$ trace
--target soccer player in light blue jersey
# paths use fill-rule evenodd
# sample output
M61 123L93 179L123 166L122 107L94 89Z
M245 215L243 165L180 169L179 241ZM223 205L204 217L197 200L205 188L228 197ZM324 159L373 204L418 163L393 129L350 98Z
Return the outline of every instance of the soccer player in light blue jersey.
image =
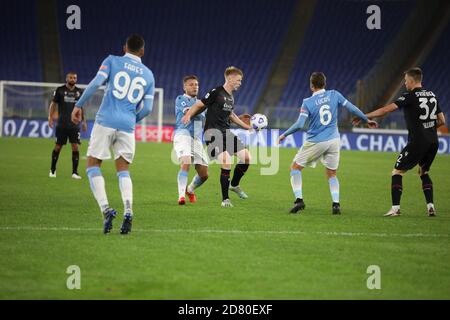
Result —
M204 112L199 114L192 118L192 121L187 124L183 124L181 120L184 115L197 100L197 96L199 89L199 83L198 78L194 75L184 76L183 83L184 94L177 97L175 104L176 124L173 142L174 149L181 166L177 179L178 185L178 204L183 205L186 203L185 194L187 195L191 203L196 202L196 196L194 190L203 184L208 179L208 159L203 148L201 136L203 127L203 122L205 118ZM188 175L191 163L194 163L197 173L194 177L191 183L187 187Z
M296 199L290 213L295 213L305 208L302 192L302 171L306 166L315 167L319 158L326 169L326 173L328 178L330 191L332 199L332 214L340 214L339 191L339 182L336 174L339 163L340 149L340 137L337 124L338 122L338 111L339 107L343 107L360 118L372 128L377 128L377 122L368 119L359 109L346 99L337 90L325 90L326 82L326 76L321 72L313 72L310 78L310 89L314 92L312 96L303 100L298 119L294 124L279 137L278 144L289 135L299 130L304 128L306 123L309 123L306 140L295 157L290 169L291 185Z
M120 190L124 206L124 219L120 230L120 234L128 234L131 230L133 216L132 205L133 200L132 189L132 183L129 172L129 164L133 161L135 150L135 125L152 111L155 83L153 73L141 62L141 58L144 54L144 39L138 35L130 35L124 47L125 56L108 56L102 63L96 76L90 83L76 104L72 113L72 121L77 124L81 119L81 111L83 106L101 85L106 84L106 90L93 127L87 153L87 172L91 189L104 217L104 234L109 233L112 228L112 222L117 213L109 204L105 189L105 182L100 169L103 160L111 158L110 147L114 152L114 156Z

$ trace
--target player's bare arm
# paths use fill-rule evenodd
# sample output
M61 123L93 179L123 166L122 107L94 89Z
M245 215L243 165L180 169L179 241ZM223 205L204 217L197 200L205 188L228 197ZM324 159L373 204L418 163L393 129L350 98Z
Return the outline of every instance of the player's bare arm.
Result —
M194 117L203 112L206 108L206 106L204 106L202 107L195 112L195 113L190 116L193 117Z
M367 118L371 119L375 118L382 117L398 109L398 107L395 103L391 103L391 104L385 106L366 114ZM370 119L368 123L367 123L370 128L375 128L379 125L374 121ZM361 123L361 119L359 118L354 118L352 122L353 125L358 125Z
M249 125L250 125L250 123L251 115L246 113L244 114L242 114L238 116L239 118L240 119L245 123Z
M203 102L199 100L191 106L191 107L182 118L182 123L185 124L189 123L191 119L191 118L200 113L205 109L205 106Z
M87 122L86 118L84 114L84 112L82 109L82 128L83 132L86 132L87 130Z
M366 114L367 117L371 119L374 118L382 117L398 109L398 107L395 103L391 103L391 104L385 106Z
M445 117L443 112L441 112L436 116L438 117L437 121L437 125L436 127L438 128L445 125L446 124Z
M230 120L234 123L238 125L240 127L244 129L249 130L252 128L249 124L247 124L239 117L233 112L230 115Z
M378 123L376 121L372 120L368 117L369 119L367 123L366 124L369 128L373 129L378 128ZM356 117L352 119L352 125L356 126L360 125L360 124L362 120L360 118Z
M73 109L71 116L71 119L73 123L78 124L81 122L82 118L82 108L75 106Z
M378 128L378 123L376 121L372 120L369 119L367 123L367 126L372 129Z
M48 119L49 127L52 128L53 128L53 124L54 118L55 113L57 104L56 103L52 101L49 106L49 114Z

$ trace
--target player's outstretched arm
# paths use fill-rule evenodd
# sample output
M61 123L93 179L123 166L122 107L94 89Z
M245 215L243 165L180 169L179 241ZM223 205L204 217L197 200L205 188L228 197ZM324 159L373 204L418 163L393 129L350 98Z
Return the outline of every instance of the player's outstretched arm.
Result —
M75 106L80 108L84 107L83 106L86 102L106 80L105 76L101 74L97 74L95 78L90 82L88 86L84 91L80 98L77 102Z
M369 119L368 120L366 123L368 127L374 129L374 128L378 128L378 123L376 121ZM357 117L356 117L352 119L352 124L353 126L357 126L361 124L362 120L361 118Z
M365 115L368 119L376 118L385 116L391 112L395 111L398 107L395 103L391 103L391 104L385 106L377 109ZM360 124L361 120L361 118L359 117L352 120L352 124L356 126ZM374 123L375 121L370 120L366 123L368 123L369 127L374 128Z
M346 109L357 117L361 120L366 123L370 122L369 121L368 117L357 107L347 100L346 100L344 104L343 105Z
M354 126L358 125L362 122L361 121L365 122L368 126L370 128L377 128L379 124L375 121L371 120L357 107L345 98L342 94L337 91L334 91L337 95L339 106L345 107L348 111L355 115L356 117L352 119L352 123Z
M202 115L203 112L206 108L206 106L204 105L198 109L196 109L194 113L191 114L191 118L194 117L196 117L198 115ZM190 107L188 110L191 109Z
M385 106L377 109L365 115L367 116L367 117L372 119L373 118L382 117L398 109L398 107L395 103L391 103L391 104Z
M252 127L248 124L247 124L243 121L233 112L231 112L230 116L230 120L234 123L236 124L242 128L248 130L252 129Z
M278 139L278 144L286 138L287 136L292 134L304 128L305 124L306 124L306 120L308 117L308 115L304 113L300 113L300 114L296 122L281 135Z
M72 113L72 121L76 124L80 123L80 122L82 118L82 114L81 109L83 106L96 91L106 80L105 76L99 73L96 76L89 84L78 101L76 103Z
M190 119L199 113L201 113L204 109L205 105L204 104L201 100L199 100L193 104L186 113L181 120L183 124L186 124L190 122Z
M369 119L366 124L370 128L378 128L378 123L376 121ZM353 126L357 126L361 124L362 119L360 118L356 117L352 119L352 124Z
M378 128L378 123L376 121L372 120L369 119L367 123L367 126L372 129Z

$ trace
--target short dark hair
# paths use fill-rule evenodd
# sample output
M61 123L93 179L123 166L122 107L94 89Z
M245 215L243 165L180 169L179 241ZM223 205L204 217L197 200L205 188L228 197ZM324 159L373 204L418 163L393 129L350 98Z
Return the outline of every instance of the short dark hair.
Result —
M71 75L76 75L78 74L74 71L70 71L68 72L67 72L66 76Z
M421 82L423 77L423 73L421 69L419 67L415 67L406 71L405 74L413 78L417 84L418 83Z
M131 35L127 38L126 43L128 49L133 52L137 52L142 48L144 47L145 43L143 37L137 34L132 34L134 35Z
M321 89L325 88L326 84L326 76L321 72L313 72L310 77L310 83L314 88Z
M189 80L195 80L199 81L198 77L194 75L188 75L183 78L183 83L185 83Z

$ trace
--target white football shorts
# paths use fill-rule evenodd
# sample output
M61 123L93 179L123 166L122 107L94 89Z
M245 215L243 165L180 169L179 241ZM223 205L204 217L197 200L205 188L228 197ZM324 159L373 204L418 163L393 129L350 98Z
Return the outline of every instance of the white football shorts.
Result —
M303 167L310 167L314 168L316 165L319 159L325 167L331 170L337 170L339 165L340 153L340 137L332 140L315 143L306 141L299 150L294 158L294 162Z
M208 165L208 159L205 151L203 147L202 142L199 138L194 138L189 135L180 134L176 134L173 139L173 144L174 150L178 159L184 156L191 156L191 160L193 164L198 164L206 166Z
M135 134L117 130L112 128L105 127L97 123L95 123L92 130L87 152L87 156L88 156L102 160L110 159L111 157L110 149L112 149L114 153L114 159L116 160L122 156L127 162L132 163L135 152Z

